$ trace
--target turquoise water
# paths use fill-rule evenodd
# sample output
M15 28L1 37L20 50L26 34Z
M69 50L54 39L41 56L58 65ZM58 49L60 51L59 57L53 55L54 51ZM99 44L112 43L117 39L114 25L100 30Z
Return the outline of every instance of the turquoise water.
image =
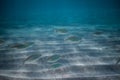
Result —
M120 9L118 0L103 0L1 0L0 3L0 80L120 80Z

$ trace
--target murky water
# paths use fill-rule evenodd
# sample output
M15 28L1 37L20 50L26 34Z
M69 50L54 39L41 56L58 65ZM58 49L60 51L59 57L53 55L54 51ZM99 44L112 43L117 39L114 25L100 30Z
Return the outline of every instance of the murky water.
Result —
M50 25L46 27L47 26L39 25L13 25L16 26L8 29L0 29L4 32L2 33L1 31L0 40L0 73L1 79L4 78L8 80L18 80L16 79L23 80L31 80L40 79L61 80L59 79L66 80L68 79L73 80L80 80L78 79L85 80L119 80L120 78L120 67L119 63L120 55L120 29L119 25L90 25L68 26L60 26Z

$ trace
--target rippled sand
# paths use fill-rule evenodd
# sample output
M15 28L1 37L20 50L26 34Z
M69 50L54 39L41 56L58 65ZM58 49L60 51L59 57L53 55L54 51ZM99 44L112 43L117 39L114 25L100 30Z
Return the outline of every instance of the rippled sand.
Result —
M26 27L17 27L20 25L16 25L16 28L11 28L6 30L7 35L5 34L1 35L0 38L0 78L4 80L38 80L47 80L45 79L52 80L119 80L120 78L120 43L120 27L113 26L101 25L93 25L71 26L53 26L43 27L45 26L40 27L40 25L32 26L30 27L26 25Z

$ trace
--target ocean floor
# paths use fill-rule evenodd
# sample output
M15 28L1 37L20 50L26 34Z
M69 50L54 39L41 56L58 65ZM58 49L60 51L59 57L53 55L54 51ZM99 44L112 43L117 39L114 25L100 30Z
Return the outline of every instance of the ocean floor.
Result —
M52 25L48 26L40 25L31 25L33 26L25 25L16 25L16 27L5 29L5 30L4 34L1 34L0 37L0 80L120 80L120 26L114 25L91 25L69 26L58 26Z

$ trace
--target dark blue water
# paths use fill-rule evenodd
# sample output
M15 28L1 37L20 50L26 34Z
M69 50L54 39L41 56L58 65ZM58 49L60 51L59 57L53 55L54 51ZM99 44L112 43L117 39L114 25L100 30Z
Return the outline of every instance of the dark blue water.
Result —
M17 23L27 24L28 23L32 24L33 23L37 24L50 25L71 25L88 24L119 24L120 18L120 14L119 1L117 0L110 0L109 2L106 0L102 1L104 0L98 1L100 0L95 0L91 1L87 0L83 1L84 0L51 0L53 1L45 0L16 0L18 1L14 0L11 1L7 0L1 0L0 15L0 22Z

